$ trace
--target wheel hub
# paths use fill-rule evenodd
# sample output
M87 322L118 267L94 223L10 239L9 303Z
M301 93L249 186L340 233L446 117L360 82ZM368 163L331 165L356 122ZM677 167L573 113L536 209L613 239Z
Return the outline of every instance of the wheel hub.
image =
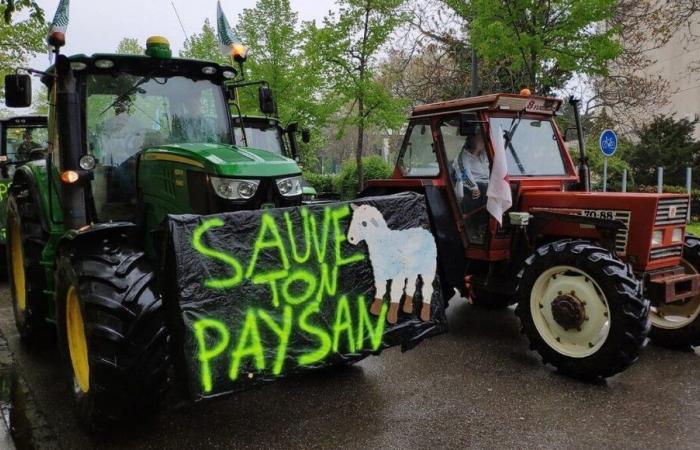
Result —
M581 326L586 318L584 303L575 296L573 292L570 294L560 294L551 302L552 315L557 324L559 324L564 330L575 329L580 329Z

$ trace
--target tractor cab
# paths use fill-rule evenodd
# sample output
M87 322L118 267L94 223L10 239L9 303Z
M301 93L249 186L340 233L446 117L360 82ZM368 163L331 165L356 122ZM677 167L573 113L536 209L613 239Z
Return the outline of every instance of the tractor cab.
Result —
M420 106L414 108L391 181L383 180L370 181L368 185L376 187L389 185L400 179L405 186L420 186L429 180L431 184L442 188L468 257L480 260L507 259L510 236L498 231L503 229L489 214L486 208L488 190L496 143L504 146L510 184L515 205L521 193L531 189L561 191L577 181L576 170L553 118L561 105L560 99L504 94L497 94ZM510 221L506 216L504 226Z

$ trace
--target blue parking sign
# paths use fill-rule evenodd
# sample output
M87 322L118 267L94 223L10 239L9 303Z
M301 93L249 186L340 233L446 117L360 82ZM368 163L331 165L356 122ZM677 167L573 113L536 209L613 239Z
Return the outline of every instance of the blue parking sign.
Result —
M599 146L602 152L606 156L612 156L616 152L617 146L617 136L615 132L610 129L605 129L601 134L599 140Z

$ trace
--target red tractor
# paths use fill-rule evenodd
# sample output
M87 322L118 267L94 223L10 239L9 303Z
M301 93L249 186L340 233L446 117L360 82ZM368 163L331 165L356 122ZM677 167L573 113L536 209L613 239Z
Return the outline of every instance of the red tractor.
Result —
M605 378L625 369L635 361L648 333L655 342L670 347L687 347L700 344L700 239L685 233L690 203L688 195L591 192L586 155L582 143L577 166L572 159L554 119L563 100L529 95L494 94L415 107L391 179L372 180L363 195L387 194L399 191L418 191L425 195L438 245L439 269L445 297L450 298L455 288L479 307L500 308L515 304L525 334L544 362L554 365L560 372L580 378ZM487 211L486 192L497 146L505 153L512 205L500 223ZM577 100L571 99L576 115L579 143L583 142Z

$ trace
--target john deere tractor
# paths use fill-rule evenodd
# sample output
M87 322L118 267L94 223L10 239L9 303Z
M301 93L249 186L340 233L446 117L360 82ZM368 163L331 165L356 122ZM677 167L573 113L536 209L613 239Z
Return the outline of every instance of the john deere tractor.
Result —
M194 213L198 214L299 205L302 200L302 173L294 160L273 152L237 146L228 104L233 97L229 84L237 75L236 69L208 62L172 58L167 40L157 37L148 39L146 56L104 54L67 56L56 53L55 65L41 74L50 94L48 154L45 159L30 161L16 170L9 193L8 207L9 275L15 317L22 340L29 342L42 338L47 327L54 326L80 418L90 426L153 412L168 382L168 333L164 321L155 264L161 245L159 227L168 214ZM27 107L31 101L31 78L25 73L6 77L6 104L12 107Z
M32 159L42 159L45 155L47 143L47 116L35 115L17 116L0 121L0 244L5 245L6 232L5 227L5 207L8 195L11 179L17 167Z

